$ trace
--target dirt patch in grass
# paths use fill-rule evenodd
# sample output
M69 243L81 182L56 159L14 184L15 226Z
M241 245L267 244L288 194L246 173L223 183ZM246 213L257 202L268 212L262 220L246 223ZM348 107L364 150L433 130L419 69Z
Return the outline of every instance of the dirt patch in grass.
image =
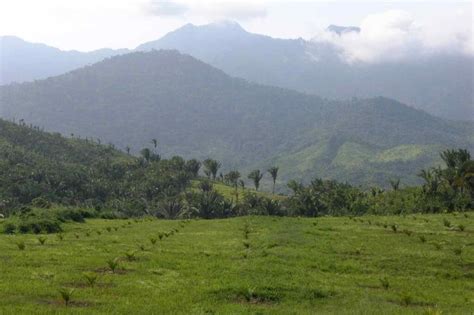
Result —
M93 270L93 272L94 272L102 274L114 274L123 275L129 273L133 271L132 269L122 269L124 268L117 269L113 272L107 267L103 267Z
M112 283L108 282L98 282L96 283L92 286L85 282L67 282L69 283L64 283L63 286L69 288L110 288L116 286Z
M90 301L86 301L74 300L70 301L67 306L65 305L64 301L56 299L54 300L38 300L39 304L44 304L53 306L57 307L68 308L74 307L79 308L92 307L98 305L95 303Z
M217 290L212 292L212 294L223 300L228 301L235 303L256 304L270 305L278 303L283 298L283 294L277 289L273 288L259 288L255 289L251 288L227 288L225 289Z

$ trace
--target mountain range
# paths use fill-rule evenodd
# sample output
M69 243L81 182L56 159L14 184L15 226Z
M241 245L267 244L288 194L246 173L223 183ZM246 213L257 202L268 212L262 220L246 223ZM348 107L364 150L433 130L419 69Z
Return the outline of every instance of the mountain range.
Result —
M360 62L349 63L342 58L340 49L326 42L307 41L302 39L279 39L247 32L239 24L232 22L222 22L199 26L188 24L156 40L138 46L135 51L146 51L164 49L174 49L192 56L222 70L228 74L258 83L291 89L301 92L338 100L349 99L353 97L366 98L382 96L392 98L440 117L457 120L474 120L473 58L468 56L445 54L435 54L423 57L374 63ZM100 50L88 53L66 52L43 45L27 43L16 38L2 37L0 84L29 81L63 73L92 63L113 55L129 52L128 50ZM327 30L339 34L350 32L359 32L360 28L331 25Z
M474 124L467 122L454 122L434 116L387 98L353 99L349 101L330 100L282 88L262 85L232 77L220 70L190 56L174 51L138 52L116 56L62 75L29 83L15 84L0 87L0 117L25 121L51 130L83 137L99 138L123 148L130 146L133 152L137 152L154 138L159 140L159 152L167 156L177 154L201 159L211 157L222 161L227 171L236 168L244 172L257 167L264 169L272 165L281 166L280 180L299 179L306 181L315 176L368 185L374 184L387 185L389 179L401 177L403 183L416 183L419 169L439 162L439 150L452 147L474 148Z

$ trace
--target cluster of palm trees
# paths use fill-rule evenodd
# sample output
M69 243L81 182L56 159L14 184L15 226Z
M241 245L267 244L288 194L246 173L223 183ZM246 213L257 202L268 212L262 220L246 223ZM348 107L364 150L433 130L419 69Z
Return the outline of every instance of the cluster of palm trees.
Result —
M203 172L208 179L219 180L232 186L236 189L239 187L245 188L245 182L241 178L241 173L236 170L231 170L226 174L218 173L222 166L220 162L214 159L208 158L201 162L194 159L188 161L193 168L192 172L197 176L199 170L203 165ZM140 151L141 156L146 162L159 161L161 157L156 151L158 144L157 139L150 139L154 149L144 148ZM250 172L246 178L251 179L257 192L260 187L260 183L265 173L257 169ZM275 193L276 182L278 175L279 168L275 166L271 166L267 171L271 176L273 184L272 189L272 194ZM125 147L127 154L130 154L130 147L129 146Z

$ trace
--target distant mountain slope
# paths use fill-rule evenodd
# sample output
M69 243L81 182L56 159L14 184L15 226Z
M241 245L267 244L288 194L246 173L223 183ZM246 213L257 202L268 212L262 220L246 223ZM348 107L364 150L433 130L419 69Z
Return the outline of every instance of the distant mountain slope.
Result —
M236 23L228 22L197 26L189 24L157 40L140 45L137 50L166 49L175 49L193 56L223 70L228 74L260 83L277 86L337 99L347 99L353 97L373 97L382 96L392 98L442 117L463 120L474 120L473 58L460 56L439 54L410 60L379 63L375 64L363 63L348 64L339 57L340 51L329 44L304 41L303 39L291 40L276 39L266 36L248 33ZM356 28L339 27L332 25L329 30L337 33L360 30Z
M372 183L386 184L389 177L403 177L406 182L414 182L416 172L422 167L436 163L438 149L449 147L474 147L474 128L472 123L453 123L411 108L390 99L380 98L347 102L328 101L317 97L279 88L259 85L230 77L221 71L191 57L174 51L156 51L148 53L140 52L114 57L90 66L56 77L34 82L0 87L1 108L0 116L25 120L52 130L90 137L97 137L122 147L129 145L136 152L156 137L159 141L159 150L166 155L176 154L198 158L212 157L222 161L227 169L236 168L245 171L257 166L263 168L275 163L282 167L282 180L318 176L365 184Z
M128 50L122 50L102 49L87 53L75 51L64 51L42 44L29 43L19 38L11 36L0 37L0 85L17 82L31 81L61 74L101 60L107 57L123 53Z

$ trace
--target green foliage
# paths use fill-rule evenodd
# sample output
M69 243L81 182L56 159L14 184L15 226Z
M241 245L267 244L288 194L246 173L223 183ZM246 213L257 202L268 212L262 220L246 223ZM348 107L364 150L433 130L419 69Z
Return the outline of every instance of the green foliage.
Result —
M84 271L83 276L87 283L90 287L94 287L98 279L98 275L96 273L92 272L85 272Z
M74 289L62 288L58 290L63 301L66 307L68 306L71 300L72 296L74 292Z

